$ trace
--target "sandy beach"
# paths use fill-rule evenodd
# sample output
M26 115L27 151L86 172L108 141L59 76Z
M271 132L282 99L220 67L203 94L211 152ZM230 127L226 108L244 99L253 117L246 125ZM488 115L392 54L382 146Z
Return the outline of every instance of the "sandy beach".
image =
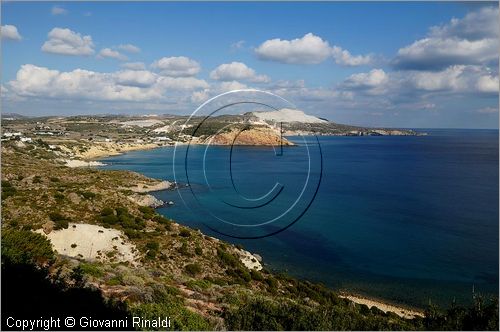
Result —
M344 298L358 304L362 304L366 305L370 308L375 307L385 312L392 312L401 317L409 319L412 319L416 317L424 317L424 312L414 309L409 309L402 307L390 304L384 303L383 300L366 298L358 295L353 295L345 293L341 293L339 296L340 298Z
M85 151L76 153L76 157L83 159L89 160L94 159L121 154L126 152L140 150L147 150L156 148L164 146L163 144L151 143L114 143L110 142L108 143L94 143Z

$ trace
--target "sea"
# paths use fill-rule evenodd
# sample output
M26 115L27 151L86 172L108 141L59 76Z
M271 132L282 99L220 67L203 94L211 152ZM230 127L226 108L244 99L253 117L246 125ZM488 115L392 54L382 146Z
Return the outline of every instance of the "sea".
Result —
M454 303L467 305L479 294L485 297L498 296L499 268L499 130L419 129L425 136L287 137L298 145L291 147L205 146L187 145L132 152L103 159L105 169L131 170L155 178L178 182L177 189L152 193L157 197L172 204L156 209L159 213L215 237L243 246L247 250L262 257L266 269L324 284L333 289L384 300L388 302L422 308L431 303L446 307Z

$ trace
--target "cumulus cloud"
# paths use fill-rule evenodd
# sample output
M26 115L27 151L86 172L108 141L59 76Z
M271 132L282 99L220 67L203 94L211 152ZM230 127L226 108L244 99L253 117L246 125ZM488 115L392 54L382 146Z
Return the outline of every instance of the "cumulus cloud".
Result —
M0 27L0 34L2 39L13 40L20 41L22 38L16 26L12 25L4 25Z
M363 55L354 56L348 51L334 45L332 46L326 41L312 33L308 33L301 38L297 38L292 40L271 39L266 41L254 50L257 55L261 59L293 64L317 64L326 60L327 58L332 57L337 64L347 66L356 66L368 64L372 62L372 55Z
M286 63L315 64L322 62L331 54L330 46L327 42L311 33L309 33L301 38L290 40L283 40L278 38L269 40L266 41L256 48L255 51L258 57L265 60L269 60Z
M118 46L118 50L119 49L125 52L132 53L140 53L141 51L142 50L138 47L134 45L130 44L122 44Z
M51 10L52 15L66 15L68 12L65 8L58 6L53 6Z
M199 73L201 69L200 64L196 61L187 57L183 56L177 57L164 57L152 63L151 67L159 71L162 75L174 77L186 77L193 76Z
M224 81L226 82L221 82L218 88L220 93L235 90L239 90L248 88L249 87L245 84L241 83L237 81Z
M337 64L347 66L355 66L366 65L372 63L373 61L372 55L360 55L354 56L348 51L341 48L337 46L333 46L331 50L333 58Z
M269 77L265 75L257 75L254 69L250 68L245 64L240 62L233 62L226 64L221 64L210 73L210 78L221 81L246 81L256 83L265 83L270 81Z
M126 56L115 50L113 50L109 48L105 48L101 50L98 55L98 58L111 58L116 59L122 61L126 61L128 58Z
M169 77L164 77L148 71L120 71L112 73L106 73L77 69L67 72L63 72L33 65L27 64L22 66L17 73L16 78L8 83L9 90L22 97L73 99L83 99L101 101L130 101L145 102L166 100L170 93L177 91L190 91L208 88L208 84L202 80L190 77L175 78Z
M499 76L486 75L485 76L481 76L477 81L476 85L476 89L481 92L490 93L498 93L499 91Z
M350 76L345 80L344 85L351 88L373 88L378 87L384 84L388 81L388 76L383 69L374 69L369 72L365 73L360 73L354 74Z
M121 67L132 70L143 70L147 68L143 62L126 62L128 63L123 63L122 62Z
M91 35L84 36L69 29L65 28L54 28L49 32L47 41L42 46L42 51L50 53L66 55L81 55L86 56L94 54L94 46Z
M116 82L117 84L127 86L148 87L154 84L157 80L154 74L148 71L142 70L127 70L123 71L115 73Z
M352 91L359 94L372 95L385 95L389 97L399 98L402 96L410 96L417 99L425 94L431 93L448 94L450 95L458 93L462 94L484 94L497 95L499 88L498 74L493 73L487 68L475 65L454 65L439 71L424 71L414 70L398 71L386 73L381 69L374 69L366 73L360 73L351 75L340 84L338 88L342 90Z
M441 26L433 27L429 31L428 36L400 49L392 62L395 67L401 69L432 70L438 70L452 65L463 64L484 64L498 60L499 37L498 32L499 28L498 19L498 8L488 7L484 7L477 11L472 12L460 19L455 18L445 25Z

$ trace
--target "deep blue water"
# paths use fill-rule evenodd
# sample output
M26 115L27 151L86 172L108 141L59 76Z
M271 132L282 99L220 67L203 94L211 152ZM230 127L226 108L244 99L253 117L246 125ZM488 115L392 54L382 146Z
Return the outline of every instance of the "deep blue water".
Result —
M244 196L254 198L268 192L277 181L283 188L277 197L268 204L252 209L235 208L225 203L240 204L229 177L229 147L209 147L203 168L204 146L190 146L188 158L188 173L191 186L180 189L181 197L177 191L163 191L155 194L158 198L175 201L175 206L160 208L159 212L180 222L231 242L243 244L248 250L260 254L269 268L323 283L332 287L422 307L430 301L448 306L453 299L462 303L470 303L472 288L484 294L498 294L499 246L499 189L498 130L425 130L429 136L403 137L319 137L323 160L322 177L318 192L310 207L296 223L276 235L259 239L245 240L225 237L210 230L207 226L236 235L263 235L281 229L299 216L313 196L320 173L319 149L313 144L309 145L311 158L309 167L306 149L300 137L291 138L301 146L285 148L282 156L276 157L271 147L234 147L231 165L235 187ZM173 147L134 152L104 159L108 168L133 170L155 178L173 180ZM307 178L307 168L310 167L309 185L291 211L273 224L257 227L229 227L211 215L238 224L256 224L278 216L295 202ZM183 169L185 147L178 149L176 173L181 184L187 182ZM210 184L206 186L203 169ZM310 136L308 142L315 143Z

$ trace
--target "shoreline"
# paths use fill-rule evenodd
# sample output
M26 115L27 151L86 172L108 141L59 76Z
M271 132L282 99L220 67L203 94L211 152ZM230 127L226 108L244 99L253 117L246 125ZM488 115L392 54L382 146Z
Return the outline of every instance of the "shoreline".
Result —
M406 306L390 302L383 299L373 297L361 295L344 291L340 291L338 297L344 299L346 299L357 304L366 305L368 308L375 307L384 312L391 312L403 318L409 319L418 318L416 317L424 318L424 310L416 308L410 306Z
M410 319L420 317L424 317L424 311L418 308L400 304L395 303L382 299L374 297L352 293L348 291L335 290L339 292L339 298L346 299L357 304L366 305L370 308L375 307L384 312L391 312L403 318ZM137 148L124 151L112 155L117 155L126 154L127 152L140 150L142 149ZM155 148L166 147L175 147L170 145L166 145L162 146L158 146L150 148L144 148L143 150L147 150ZM153 189L145 192L150 192L159 191ZM175 222L182 224L182 221L175 220ZM107 156L101 156L97 158L104 158ZM334 287L329 289L331 289L335 291ZM161 181L164 182L170 182L168 181Z

